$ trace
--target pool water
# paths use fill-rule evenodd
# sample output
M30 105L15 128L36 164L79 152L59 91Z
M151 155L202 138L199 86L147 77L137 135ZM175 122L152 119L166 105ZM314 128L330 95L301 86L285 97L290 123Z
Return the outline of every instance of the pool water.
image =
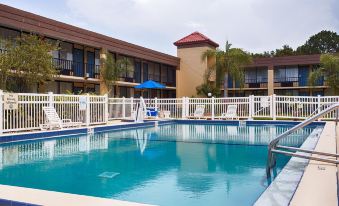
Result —
M157 127L125 130L125 131L99 133L91 135L77 136L30 142L5 144L0 146L0 184L19 186L123 200L160 205L252 205L268 185L265 174L265 170L267 154L267 144L270 139L292 127L291 125L256 125L240 127L235 125L215 124L182 124L177 123ZM314 127L309 126L289 137L283 144L294 146L300 145L312 131ZM278 156L277 171L279 172L290 158Z

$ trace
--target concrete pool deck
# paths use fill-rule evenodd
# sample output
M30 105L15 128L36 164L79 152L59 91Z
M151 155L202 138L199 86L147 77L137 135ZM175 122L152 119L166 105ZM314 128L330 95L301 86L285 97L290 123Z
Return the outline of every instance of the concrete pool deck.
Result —
M306 169L297 189L289 205L293 205L297 206L301 205L316 206L316 205L337 206L338 204L338 193L337 195L338 187L338 181L337 177L338 167L333 164L311 160L310 161ZM334 122L327 122L316 147L315 150L324 152L333 153L337 153L339 136L338 134L339 130L338 126L336 127ZM317 154L312 156L318 156Z
M337 177L338 167L334 164L327 163L294 157L293 156L287 164L256 202L255 205L262 206L271 205L284 206L289 205L298 206L302 205L313 206L323 205L330 206L337 206L338 202L337 189L338 191ZM326 122L326 123L319 137L315 134L306 139L301 148L323 152L333 153L337 153L338 127L336 127L334 122Z

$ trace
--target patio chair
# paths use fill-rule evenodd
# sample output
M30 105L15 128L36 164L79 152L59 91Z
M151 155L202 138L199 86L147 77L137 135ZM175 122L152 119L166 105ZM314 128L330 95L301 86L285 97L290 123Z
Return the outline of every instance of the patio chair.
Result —
M218 117L215 118L217 119L231 119L231 120L235 119L239 119L239 117L237 115L237 105L229 105L228 104L226 113L222 113L222 115Z
M40 124L40 128L41 130L57 128L63 129L62 128L76 127L81 126L82 122L74 122L70 119L61 119L56 111L54 107L42 107L43 111L46 117L46 123L42 124Z
M188 118L191 119L206 119L208 118L204 117L205 107L205 105L197 105L195 110L192 116L191 114Z
M148 107L147 109L146 107L146 114L147 118L158 118L158 112L157 108L152 107Z

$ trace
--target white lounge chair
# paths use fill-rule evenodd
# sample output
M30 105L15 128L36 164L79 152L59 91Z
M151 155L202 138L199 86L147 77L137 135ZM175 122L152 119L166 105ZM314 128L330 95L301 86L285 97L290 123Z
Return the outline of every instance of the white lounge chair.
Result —
M187 118L194 119L206 119L204 116L205 109L205 105L197 105L195 110L193 114L194 115L192 115Z
M40 128L41 130L57 128L63 129L61 128L76 127L81 126L82 122L74 122L70 119L61 119L57 113L54 107L44 107L42 108L46 118L46 122L44 124L40 124Z
M239 119L239 117L237 115L237 105L228 105L226 113L222 113L222 115L218 117L215 118L218 119L231 119L231 120L235 119Z

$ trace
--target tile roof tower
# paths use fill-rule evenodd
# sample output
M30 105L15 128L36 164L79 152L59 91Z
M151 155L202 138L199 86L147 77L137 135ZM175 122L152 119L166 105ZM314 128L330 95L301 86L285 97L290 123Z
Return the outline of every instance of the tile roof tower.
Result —
M183 97L188 97L197 96L196 91L196 87L200 85L204 82L204 76L205 72L215 61L215 59L210 59L202 60L201 57L203 53L207 50L215 50L219 45L204 35L198 32L195 32L175 42L174 45L177 46L177 55L180 59L180 68L177 72L177 83L176 87L177 89L176 94L178 98Z

